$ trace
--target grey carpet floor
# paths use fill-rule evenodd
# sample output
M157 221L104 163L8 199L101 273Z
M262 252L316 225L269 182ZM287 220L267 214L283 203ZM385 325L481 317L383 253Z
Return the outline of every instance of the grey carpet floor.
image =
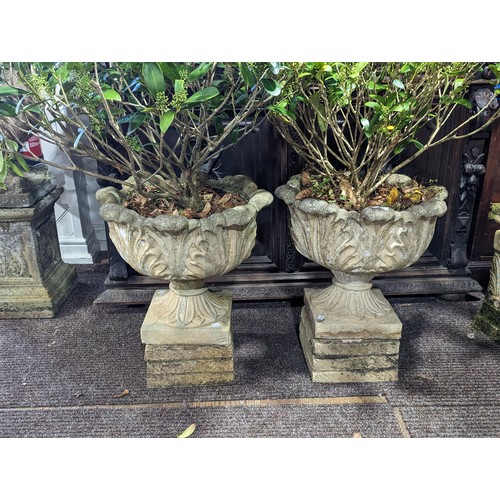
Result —
M77 266L78 284L55 319L0 320L0 437L175 437L191 424L196 424L195 437L237 438L242 437L351 438L355 436L380 438L407 437L500 437L500 346L471 329L471 321L482 303L478 300L449 302L436 297L400 297L389 299L403 324L398 382L365 384L315 384L311 382L298 340L298 326L301 303L280 301L233 303L233 331L235 347L235 382L229 385L164 389L146 389L145 366L139 330L146 311L144 307L93 305L93 301L102 290L107 270L105 265ZM126 389L129 395L117 398Z

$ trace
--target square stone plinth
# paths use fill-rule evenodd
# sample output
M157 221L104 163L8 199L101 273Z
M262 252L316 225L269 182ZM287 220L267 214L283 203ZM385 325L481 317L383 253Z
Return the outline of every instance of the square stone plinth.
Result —
M383 318L362 320L334 317L323 311L316 310L310 300L310 290L305 289L305 304L302 310L299 333L302 348L313 382L331 383L396 381L398 377L399 346L402 327L402 323L391 308L389 313ZM379 290L374 290L378 295L383 296Z
M61 187L47 193L32 206L24 207L0 208L0 318L49 318L55 316L63 303L72 291L76 283L76 271L74 267L63 262L60 253L54 211L54 205L62 191ZM1 204L8 205L12 202L20 202L19 198L13 197Z
M233 346L193 345L145 345L145 358L147 365L147 388L157 388L177 386L188 386L214 384L224 384L233 382L234 378Z
M141 339L144 344L166 345L228 345L232 344L231 323L231 314L229 313L225 319L207 325L194 328L180 325L176 326L167 323L162 315L162 308L155 305L161 302L168 290L157 290L154 295L145 318L141 327ZM211 292L217 294L221 300L226 303L227 310L231 312L232 300L232 296L226 292Z

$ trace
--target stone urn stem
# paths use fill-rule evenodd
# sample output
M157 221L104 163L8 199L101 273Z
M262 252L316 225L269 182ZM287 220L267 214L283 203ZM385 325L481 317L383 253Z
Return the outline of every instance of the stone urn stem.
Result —
M342 317L349 316L356 320L380 318L390 313L391 308L387 301L379 296L372 287L371 279L375 276L372 274L354 274L344 273L340 271L333 271L334 277L332 281L333 284L325 289L313 291L311 294L311 298L318 308L323 308L325 312L324 317L327 314L333 317Z
M170 292L166 294L165 307L165 319L168 324L189 328L193 328L210 325L222 321L226 321L230 312L225 301L221 298L219 294L209 291L205 280L189 281L185 282L173 279L170 283Z
M186 340L188 340L190 329L203 328L215 328L223 323L227 323L232 310L225 296L211 291L207 288L205 280L197 280L185 281L173 279L168 290L161 290L154 298L149 308L149 316L155 318L154 322L162 325L165 333L162 337L168 337L168 329L186 329ZM151 342L155 339L148 337L147 327L143 329L143 339L148 343L162 343L158 337L156 342Z

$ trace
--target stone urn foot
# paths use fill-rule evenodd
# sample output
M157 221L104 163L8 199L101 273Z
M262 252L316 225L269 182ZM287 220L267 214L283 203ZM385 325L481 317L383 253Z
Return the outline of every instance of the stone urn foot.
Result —
M156 290L141 329L141 340L146 345L145 356L147 372L147 386L150 388L181 385L198 385L218 383L230 383L234 380L233 349L231 326L231 311L232 299L229 293L209 291L204 280L188 281L172 280L169 289Z
M304 293L304 306L299 327L301 344L313 382L359 382L396 381L398 376L398 355L402 324L389 303L378 289L373 289L370 282L372 275L357 276L335 271L335 277L331 286L325 289L306 289Z

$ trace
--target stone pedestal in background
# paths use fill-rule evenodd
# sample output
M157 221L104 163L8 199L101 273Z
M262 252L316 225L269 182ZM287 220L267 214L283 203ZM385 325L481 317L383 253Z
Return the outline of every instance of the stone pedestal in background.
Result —
M304 302L299 329L302 348L313 382L335 383L397 381L398 377L399 344L403 325L379 290L371 291L382 301L386 301L388 307L386 316L375 318L354 318L346 314L336 314L320 308L310 297L316 292L311 289L304 289Z
M7 191L0 192L0 318L41 318L54 316L76 283L76 272L73 267L62 262L59 248L54 211L54 205L62 193L62 188L57 188L53 178L48 173L45 167L38 165L31 168L32 172L21 178L11 175L6 179Z
M488 336L500 344L500 229L495 232L493 247L494 247L494 255L491 268L489 284L486 297L479 312L474 321L475 326ZM500 223L500 204L496 204L497 214L494 207L490 217Z

